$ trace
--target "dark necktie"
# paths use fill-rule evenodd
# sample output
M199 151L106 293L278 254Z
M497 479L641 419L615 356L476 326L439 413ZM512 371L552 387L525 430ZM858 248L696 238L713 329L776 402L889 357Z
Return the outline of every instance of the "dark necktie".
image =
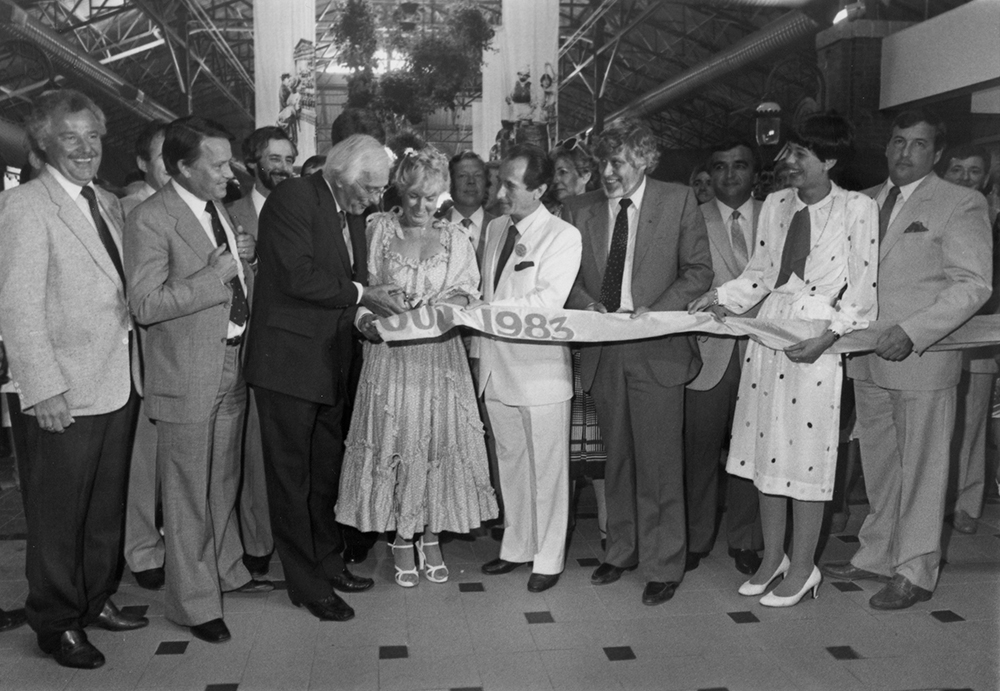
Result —
M494 275L494 290L496 290L501 274L505 267L512 253L519 235L519 233L515 225L512 224L508 229L506 238L500 254L498 260Z
M803 208L794 214L788 229L784 244L779 273L775 286L777 288L785 284L790 278L793 273L804 279L804 271L811 244L810 216L808 208Z
M890 189L884 202L879 212L879 241L883 239L887 231L892 213L901 190L895 185Z
M248 315L248 306L246 296L238 275L230 280L228 284L232 291L233 298L229 318L232 323L241 326L246 323ZM240 261L237 249L230 245L225 231L213 202L209 201L206 205L206 210L211 218L211 223L217 245L227 247L236 262Z
M99 236L113 264L121 279L123 288L125 287L125 278L121 258L110 231L101 214L98 206L94 189L88 186L84 186L81 190L81 195L87 200L89 208Z
M739 267L742 272L748 262L749 254L745 238L739 222L741 215L738 210L734 210L731 215L730 230L732 247Z
M620 308L622 284L628 244L628 216L627 211L631 203L631 199L625 198L620 201L620 209L616 217L607 263L601 289L600 302L608 312L615 312Z

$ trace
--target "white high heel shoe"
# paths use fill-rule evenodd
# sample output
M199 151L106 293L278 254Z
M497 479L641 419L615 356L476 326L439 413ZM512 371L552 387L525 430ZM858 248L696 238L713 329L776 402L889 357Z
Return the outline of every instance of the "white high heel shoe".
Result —
M447 567L443 562L443 554L442 557L442 563L438 565L432 565L427 562L424 551L424 547L429 546L437 546L439 542L424 542L423 536L415 542L419 563L419 568L425 570L425 576L431 583L443 583L447 582L449 575Z
M796 605L804 596L811 589L813 599L817 598L818 588L822 580L822 575L818 568L814 565L813 570L803 587L799 592L794 595L785 597L775 595L773 592L767 594L759 601L761 605L769 607L790 607Z
M739 587L738 591L740 595L749 596L755 596L763 594L775 579L786 574L790 566L790 561L787 555L783 555L783 558L779 566L772 576L763 584L758 585L753 583L749 580L745 582Z
M417 586L419 582L419 575L417 567L410 569L404 569L397 565L394 556L395 579L396 583L402 587L409 588ZM411 543L399 545L391 542L390 546L392 550L404 550L408 549L412 550L413 546Z

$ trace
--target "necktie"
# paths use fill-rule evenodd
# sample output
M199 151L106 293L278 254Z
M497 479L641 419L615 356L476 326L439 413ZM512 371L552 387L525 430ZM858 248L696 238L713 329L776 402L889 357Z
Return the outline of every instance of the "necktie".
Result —
M88 186L84 186L81 191L81 195L87 200L90 212L103 245L108 253L113 264L121 279L124 290L125 282L124 272L121 258L110 231L101 214L98 206L94 189Z
M233 298L229 318L232 323L241 326L246 323L248 315L248 306L246 296L238 275L229 280L228 284L232 291ZM213 202L209 201L206 205L206 210L211 218L211 223L217 246L226 246L236 261L240 261L238 251L230 244Z
M898 198L900 191L898 187L894 185L890 189L884 202L879 212L879 241L883 239L887 231L892 212Z
M463 218L461 221L461 225L467 230L472 226L473 222L468 218Z
M628 242L628 219L627 210L631 203L631 199L625 198L620 201L620 209L616 217L607 263L601 289L600 301L608 312L614 312L618 310L621 302L621 293Z
M351 235L348 217L345 212L341 210L338 214L340 220L342 233L345 243L350 263L353 269L354 261L354 255Z
M739 222L740 214L738 210L733 210L731 217L730 230L732 247L739 266L741 270L746 266L749 258L748 250L745 238Z
M500 276L508 261L511 255L516 242L519 236L519 233L515 225L511 224L508 229L507 235L498 260L494 275L494 291L499 283Z
M794 214L788 229L784 244L779 273L775 286L777 288L785 284L793 273L803 279L806 260L809 254L811 239L810 220L808 208L803 208Z

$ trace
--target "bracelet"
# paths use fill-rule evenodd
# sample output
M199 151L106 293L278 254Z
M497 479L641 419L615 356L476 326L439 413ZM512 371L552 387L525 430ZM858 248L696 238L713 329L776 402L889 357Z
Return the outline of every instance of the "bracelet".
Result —
M720 304L719 301L719 296L718 291L716 288L713 292L713 300L711 304L711 306L717 306Z

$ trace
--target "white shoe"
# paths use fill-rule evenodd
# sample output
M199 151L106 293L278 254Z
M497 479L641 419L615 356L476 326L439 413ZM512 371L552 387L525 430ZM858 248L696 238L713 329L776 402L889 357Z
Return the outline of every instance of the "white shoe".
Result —
M760 585L754 584L749 580L745 582L739 587L738 591L740 595L749 596L755 596L763 594L775 579L786 574L790 566L790 561L786 554L783 558L778 568L766 583Z
M790 607L796 605L804 596L808 591L812 590L812 596L814 600L817 596L818 588L822 580L822 575L818 568L814 565L812 572L801 590L794 595L785 597L777 596L772 592L765 595L759 601L761 605L769 607Z
M437 546L439 542L424 542L423 537L415 542L419 563L419 568L425 570L425 577L433 583L443 583L447 582L449 575L447 567L443 562L438 565L431 565L427 562L423 548L427 546Z
M395 572L395 580L398 585L405 588L409 588L417 586L419 582L419 573L417 568L408 569L404 569L394 563ZM392 542L390 546L392 550L413 550L413 544L406 544L398 545Z

